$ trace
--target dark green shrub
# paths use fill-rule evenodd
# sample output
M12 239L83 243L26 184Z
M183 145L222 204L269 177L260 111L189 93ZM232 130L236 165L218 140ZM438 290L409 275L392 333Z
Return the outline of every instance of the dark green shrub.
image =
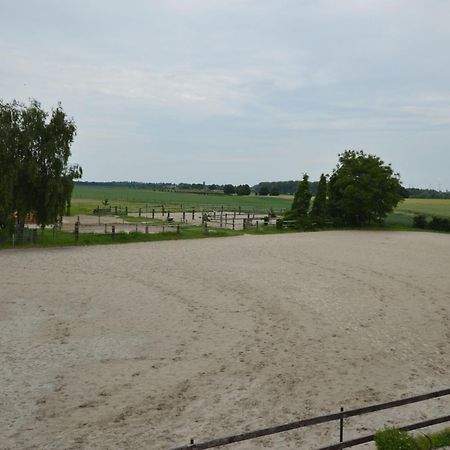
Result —
M270 195L273 196L279 196L280 194L279 188L277 186L273 186L271 190L270 191Z
M423 214L418 214L414 216L413 221L413 226L414 228L418 228L425 229L426 228L428 224L426 218L427 217Z
M224 194L231 195L235 193L236 192L236 188L233 185L229 184L225 184L223 190Z
M251 191L250 186L247 184L243 184L245 185L240 185L236 187L236 194L239 196L250 195Z
M405 432L399 430L393 429L388 429L376 433L374 439L376 443L378 450L417 450L418 448L414 441L414 439Z
M316 226L320 228L324 227L327 220L328 210L327 187L327 182L326 175L322 174L317 188L317 192L315 197L313 203L310 216L311 216L311 220Z
M429 228L439 231L450 231L450 220L446 218L439 217L433 216L431 221L429 224Z

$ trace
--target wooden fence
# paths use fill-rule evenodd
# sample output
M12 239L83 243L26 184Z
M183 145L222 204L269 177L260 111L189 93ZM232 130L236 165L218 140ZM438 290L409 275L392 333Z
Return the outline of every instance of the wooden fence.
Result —
M339 450L370 442L375 438L373 434L346 441L343 441L344 419L347 418L406 405L444 396L450 395L450 388L438 391L379 404L346 411L341 408L340 412L297 421L271 427L229 436L196 444L192 439L190 445L174 448L171 450L195 450L208 449L279 433L287 431L324 423L335 421L339 421L340 427L340 441L339 443L320 448L319 450ZM450 422L450 415L446 415L441 417L416 423L401 427L400 430L409 431L447 422Z

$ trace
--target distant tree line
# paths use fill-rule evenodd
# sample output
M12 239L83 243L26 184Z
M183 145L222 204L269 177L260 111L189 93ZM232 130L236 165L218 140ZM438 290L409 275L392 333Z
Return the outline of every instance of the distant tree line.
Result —
M0 101L0 233L10 235L16 230L19 241L27 217L31 217L42 227L56 223L70 208L71 196L74 185L74 179L81 178L82 170L79 165L69 165L68 161L71 154L70 147L76 132L75 122L67 117L60 104L50 112L44 111L39 103L33 100L28 106L18 102L6 103Z
M75 183L80 186L116 187L125 187L133 189L147 189L169 191L223 191L223 185L198 183L181 183L159 182L147 182L125 181L111 181L107 182L87 181L79 181Z
M269 195L275 196L280 195L293 195L297 191L299 180L291 180L287 181L279 181L261 182L251 188L256 194L264 196ZM315 181L316 182L310 182L310 191L314 196L316 193L319 182Z
M406 187L407 194L408 192L408 197L413 198L434 199L450 199L450 191L439 191L432 189L407 188Z
M76 181L75 184L80 186L119 187L126 187L134 189L149 189L167 191L188 191L231 194L236 194L239 186L245 186L245 188L240 187L239 192L244 192L248 191L247 184L237 186L230 184L214 184L192 183L148 182L124 181L96 182L98 181ZM265 196L294 195L298 187L300 180L291 180L287 181L279 181L261 182L254 186L250 187L250 193L253 192L257 195ZM439 198L443 199L450 198L450 192L447 191L443 192L430 189L408 188L400 187L402 198ZM319 185L319 181L309 182L309 189L312 195L315 196Z
M294 195L297 190L300 180L291 180L287 181L281 181L261 182L251 188L256 194L263 195ZM443 199L450 199L450 191L439 191L431 189L411 188L406 188L402 186L400 190L403 198ZM309 188L312 195L315 196L319 185L319 181L313 181L309 183Z
M125 181L97 182L93 181L79 181L75 184L82 186L117 187L125 187L133 189L148 189L166 191L184 191L204 193L223 193L227 195L237 194L239 196L246 195L250 195L252 191L248 184L238 185L227 184L223 185L215 184L193 183L161 183Z

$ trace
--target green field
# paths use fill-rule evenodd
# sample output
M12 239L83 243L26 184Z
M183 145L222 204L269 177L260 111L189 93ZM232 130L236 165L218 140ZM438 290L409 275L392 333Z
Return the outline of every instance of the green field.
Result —
M386 220L387 225L392 225L404 227L412 227L413 219L414 215L419 214L423 214L427 216L431 216L450 217L450 199L417 199L409 198L400 203L392 214L389 214Z
M100 205L103 200L108 199L110 205L134 208L159 208L163 205L173 211L188 210L192 208L201 209L219 209L222 205L227 209L236 209L240 206L243 211L250 211L254 210L264 212L271 208L279 212L290 207L292 203L292 196L269 197L225 195L220 193L205 193L205 194L185 192L155 191L155 190L120 187L81 186L77 185L74 190L72 204L72 215L87 213L92 213L93 209ZM396 208L394 216L404 216L402 220L404 224L408 224L413 214L422 213L430 216L435 215L445 217L450 217L450 199L406 199Z
M283 197L261 197L253 195L247 196L226 195L219 193L200 193L159 191L147 189L139 189L124 187L109 187L76 185L74 189L72 201L72 215L83 214L89 214L106 199L109 201L109 205L133 208L133 210L140 208L161 208L162 204L167 209L174 211L188 210L194 208L198 210L205 209L211 210L223 207L228 210L238 209L240 206L242 211L251 211L266 212L271 208L279 212L291 206L292 199Z
M401 213L407 215L413 215L419 213L427 215L432 216L450 217L450 199L416 199L410 198L400 203L396 209L396 213Z

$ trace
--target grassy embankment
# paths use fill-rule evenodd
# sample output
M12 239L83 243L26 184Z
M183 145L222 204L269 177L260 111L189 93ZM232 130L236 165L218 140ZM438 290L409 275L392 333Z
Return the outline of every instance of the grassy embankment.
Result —
M216 237L235 236L243 233L242 232L225 229L213 229L209 228L205 234L204 228L191 226L181 228L179 235L175 230L158 233L150 234L132 232L128 233L116 233L113 237L110 233L106 234L100 233L80 233L78 242L75 240L75 236L73 232L60 231L48 229L38 231L38 244L29 243L20 245L20 248L49 247L74 246L100 245L160 241L169 240L196 239L210 237ZM4 243L0 245L0 249L14 248L13 243Z

